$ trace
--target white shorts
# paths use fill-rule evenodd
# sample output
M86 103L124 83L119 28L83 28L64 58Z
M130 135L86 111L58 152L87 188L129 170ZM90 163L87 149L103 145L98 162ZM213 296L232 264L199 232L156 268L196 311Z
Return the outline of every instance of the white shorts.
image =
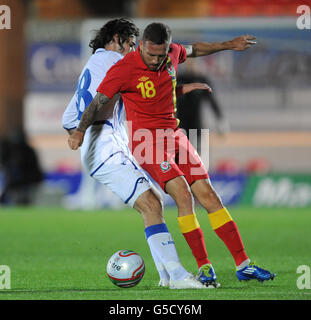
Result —
M133 207L138 197L146 191L152 188L152 183L143 170L135 163L135 159L121 151L119 151L111 156L98 167L95 171L91 173L91 177L102 183L107 187L127 204L132 207Z

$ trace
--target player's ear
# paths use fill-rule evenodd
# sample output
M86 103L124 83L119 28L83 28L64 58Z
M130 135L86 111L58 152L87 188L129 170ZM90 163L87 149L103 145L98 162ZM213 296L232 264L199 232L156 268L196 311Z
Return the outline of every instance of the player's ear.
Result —
M113 42L118 44L119 42L119 37L116 33L115 36L114 34L112 40Z
M139 40L139 45L142 50L143 47L143 41L141 40Z

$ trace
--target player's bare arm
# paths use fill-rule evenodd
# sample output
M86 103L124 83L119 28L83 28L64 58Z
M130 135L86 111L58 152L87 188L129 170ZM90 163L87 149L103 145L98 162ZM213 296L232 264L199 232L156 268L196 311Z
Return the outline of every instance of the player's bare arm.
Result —
M206 90L210 92L212 92L212 89L205 83L188 83L190 84L186 84L178 85L176 88L176 95L179 96L190 92L196 90Z
M75 150L82 145L84 134L87 129L95 120L97 112L107 103L108 103L110 99L106 96L98 92L88 107L84 112L79 124L78 128L69 136L68 141L69 147L73 150Z
M223 42L198 42L191 45L185 45L187 53L187 57L196 57L203 56L215 53L220 51L227 50L242 51L247 49L252 45L256 44L256 37L251 35L245 35L239 36L231 40Z

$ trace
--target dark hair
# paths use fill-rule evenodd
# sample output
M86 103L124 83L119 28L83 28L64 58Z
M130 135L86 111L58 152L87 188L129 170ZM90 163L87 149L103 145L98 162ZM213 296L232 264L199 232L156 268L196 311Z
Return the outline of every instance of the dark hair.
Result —
M97 33L94 39L90 40L89 47L93 48L92 53L94 53L99 48L104 48L106 44L110 42L113 38L113 36L117 34L119 37L119 43L122 49L124 41L128 40L130 36L135 35L136 37L139 35L139 31L135 24L128 19L120 18L121 19L116 19L108 21Z
M162 44L166 42L170 42L171 40L171 32L170 28L166 25L162 23L150 23L145 29L143 35L143 41L150 41L154 43L155 44Z

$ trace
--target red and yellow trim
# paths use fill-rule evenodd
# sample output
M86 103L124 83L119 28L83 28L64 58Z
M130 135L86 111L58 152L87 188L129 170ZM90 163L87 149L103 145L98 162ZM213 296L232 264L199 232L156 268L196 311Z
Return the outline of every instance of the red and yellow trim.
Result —
M233 220L230 214L226 208L223 208L215 212L211 213L208 214L209 220L213 230L215 230L221 227L227 223Z
M177 84L176 73L173 65L169 56L168 55L166 63L166 67L170 76L171 76L172 81L172 85L173 93L172 91L173 99L173 110L172 117L176 119L178 128L180 121L179 119L175 117L177 110L177 99L176 90Z

